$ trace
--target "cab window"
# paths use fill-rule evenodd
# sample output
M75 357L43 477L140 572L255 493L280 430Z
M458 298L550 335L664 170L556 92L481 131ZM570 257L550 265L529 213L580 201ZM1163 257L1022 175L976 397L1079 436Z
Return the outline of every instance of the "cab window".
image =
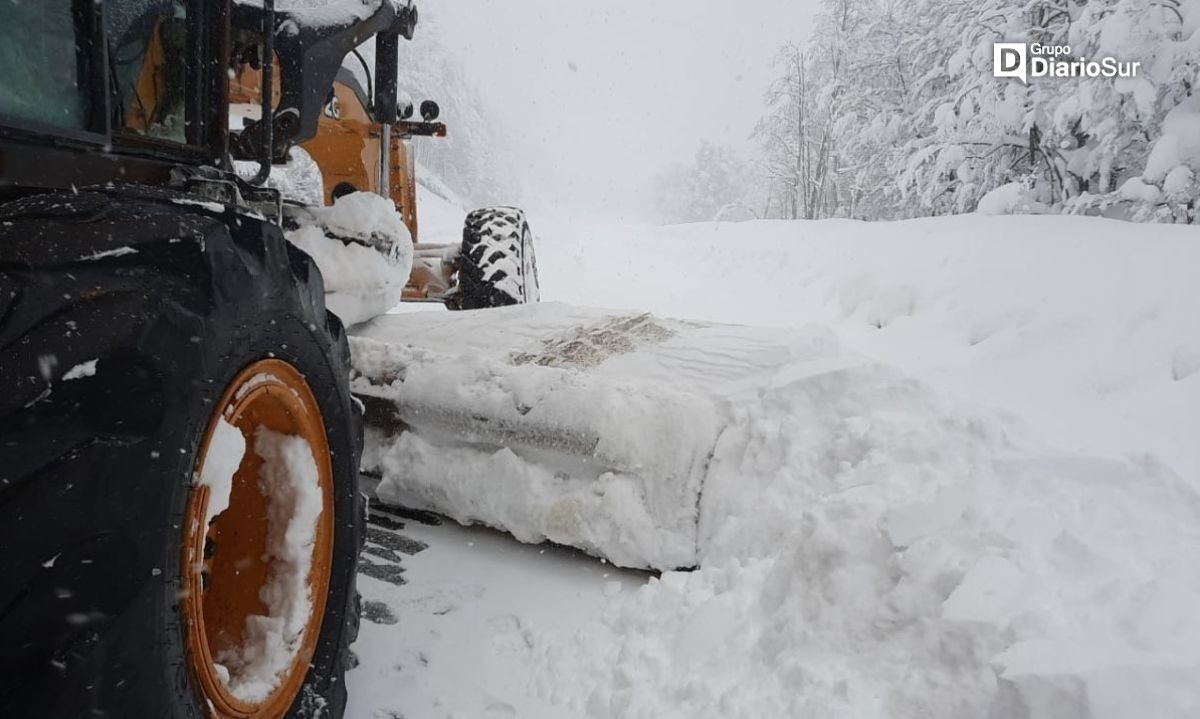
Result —
M76 0L0 0L0 114L20 120L75 130L90 130L91 105L88 79L91 75L88 60L91 54Z
M105 0L103 10L108 48L111 95L112 126L114 134L135 135L183 143L187 141L187 67L188 37L187 8L184 0Z

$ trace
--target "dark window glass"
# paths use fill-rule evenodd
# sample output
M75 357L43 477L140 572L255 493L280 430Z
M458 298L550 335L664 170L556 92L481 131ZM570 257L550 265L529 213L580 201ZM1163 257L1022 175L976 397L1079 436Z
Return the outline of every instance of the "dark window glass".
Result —
M0 114L70 129L89 129L89 93L87 87L86 42L77 42L78 23L73 0L0 0Z
M112 93L113 128L116 133L123 132L182 142L186 142L186 61L188 45L185 1L181 0L106 0L103 8L108 46Z

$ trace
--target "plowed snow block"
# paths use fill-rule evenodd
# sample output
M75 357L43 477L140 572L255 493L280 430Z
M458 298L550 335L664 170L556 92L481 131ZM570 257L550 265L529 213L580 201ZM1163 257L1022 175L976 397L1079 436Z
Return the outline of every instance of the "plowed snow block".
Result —
M622 566L673 569L696 565L704 479L724 429L739 419L733 396L759 396L779 375L780 366L796 372L795 359L836 357L836 342L824 332L783 334L779 332L666 320L645 315L543 304L501 308L486 313L389 315L363 326L352 339L353 392L392 405L397 421L367 431L366 469L384 476L377 492L380 501L439 512L465 523L479 522L502 529L527 542L550 540L582 549Z

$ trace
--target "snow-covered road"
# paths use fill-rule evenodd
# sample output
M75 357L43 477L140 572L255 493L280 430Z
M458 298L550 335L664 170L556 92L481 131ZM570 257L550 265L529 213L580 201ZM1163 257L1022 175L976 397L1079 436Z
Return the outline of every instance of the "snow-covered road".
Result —
M639 587L649 577L645 573L618 569L562 547L524 545L496 531L478 527L467 528L432 517L410 518L375 510L370 527L368 562L375 566L403 568L403 573L371 572L376 576L360 576L359 587L364 599L364 617L355 651L363 663L349 675L350 704L347 717L379 719L398 717L557 717L563 713L534 690L530 668L541 635L568 635L601 611L608 598ZM399 556L385 559L380 549L390 549Z
M653 312L663 316L784 328L779 334L823 333L863 363L777 384L726 410L727 427L705 491L698 570L650 579L562 550L522 545L489 531L407 524L395 531L430 546L414 555L397 555L406 584L365 577L359 580L380 624L367 621L356 649L363 664L351 674L352 717L1013 717L1192 717L1200 710L1200 414L1200 287L1194 281L1200 246L1194 230L1059 217L962 217L873 225L849 222L728 224L665 228L542 222L539 253L546 299Z

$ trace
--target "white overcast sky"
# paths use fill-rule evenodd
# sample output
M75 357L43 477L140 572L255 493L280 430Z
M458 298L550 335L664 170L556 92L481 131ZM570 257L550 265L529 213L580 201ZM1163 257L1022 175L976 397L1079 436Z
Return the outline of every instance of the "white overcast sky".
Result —
M526 167L517 171L534 176L528 184L557 201L571 201L610 211L630 206L652 175L674 161L689 158L702 138L748 148L748 137L762 110L762 96L771 76L771 59L783 42L806 39L818 0L742 0L738 3L701 0L423 0L418 4L424 16L433 16L443 41L461 53L461 61Z

